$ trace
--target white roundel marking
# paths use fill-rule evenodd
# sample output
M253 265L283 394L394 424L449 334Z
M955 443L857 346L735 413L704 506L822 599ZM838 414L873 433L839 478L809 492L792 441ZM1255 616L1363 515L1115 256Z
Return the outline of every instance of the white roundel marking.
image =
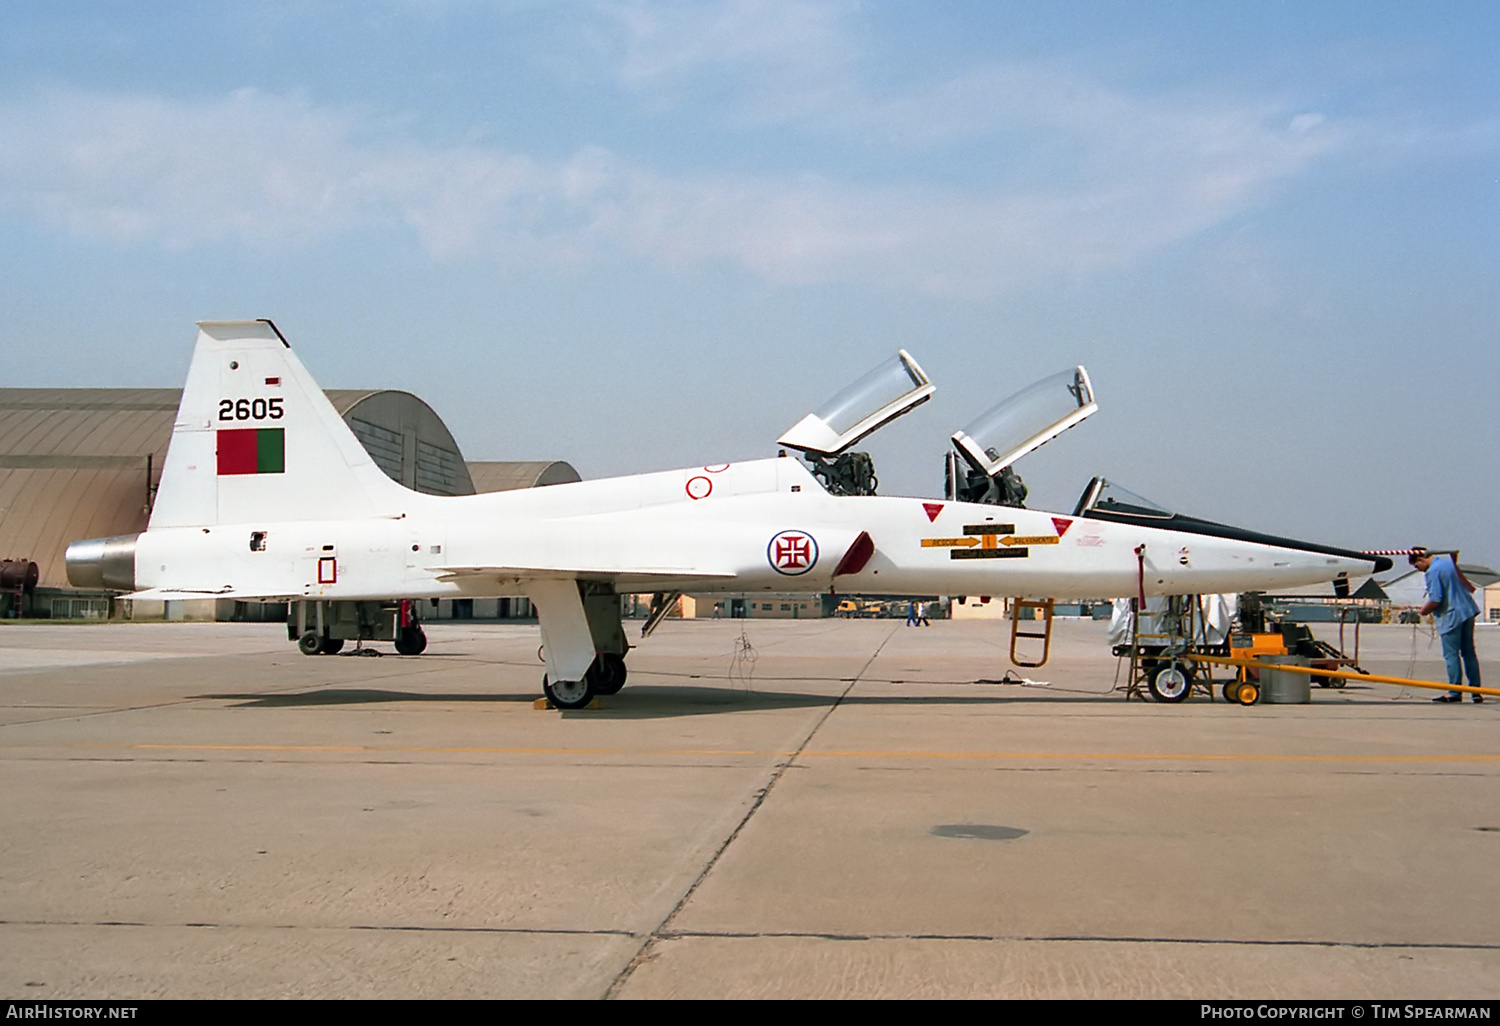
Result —
M692 499L697 500L705 498L711 493L713 486L709 479L700 475L690 478L685 485L687 495Z
M818 547L814 538L806 532L798 530L786 530L775 535L768 544L767 557L772 568L782 575L799 576L811 570L816 564L818 557Z

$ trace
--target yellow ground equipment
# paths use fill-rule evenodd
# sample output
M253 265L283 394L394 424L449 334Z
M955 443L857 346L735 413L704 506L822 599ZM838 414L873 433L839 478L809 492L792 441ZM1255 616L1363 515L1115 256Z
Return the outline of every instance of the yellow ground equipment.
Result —
M1326 675L1343 680L1353 679L1399 686L1466 693L1483 696L1500 697L1500 689L1475 686L1453 685L1447 683L1371 674L1362 670L1346 671L1282 665L1255 664L1249 660L1200 655L1189 655L1184 657L1200 663L1236 666L1243 670L1266 668L1287 672L1315 675ZM1254 704L1255 696L1247 698L1237 690L1234 699L1245 705ZM1237 684L1240 689L1256 687L1253 683L1248 681Z

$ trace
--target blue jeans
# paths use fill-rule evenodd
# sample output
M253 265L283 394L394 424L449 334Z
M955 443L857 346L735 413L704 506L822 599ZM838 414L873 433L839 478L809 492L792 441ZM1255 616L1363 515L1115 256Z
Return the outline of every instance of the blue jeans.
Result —
M1474 641L1475 618L1471 617L1454 630L1440 634L1449 684L1455 686L1463 684L1463 675L1467 673L1467 685L1473 687L1480 687L1480 673Z

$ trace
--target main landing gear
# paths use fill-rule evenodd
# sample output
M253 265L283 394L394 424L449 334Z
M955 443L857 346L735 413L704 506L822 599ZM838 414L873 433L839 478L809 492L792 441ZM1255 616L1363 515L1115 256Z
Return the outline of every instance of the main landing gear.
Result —
M595 664L591 666L589 675L593 678L594 694L608 696L617 694L625 684L627 673L624 656L612 653L601 653L596 659Z
M573 710L586 708L595 696L610 696L618 693L624 685L627 674L624 657L613 653L600 653L580 681L565 681L551 682L547 675L543 676L543 690L549 702L559 709Z
M558 709L573 710L586 708L595 697L616 695L626 683L625 655L629 650L622 623L620 597L610 586L598 582L540 581L533 583L531 599L539 615L547 671L542 683L547 700Z
M543 691L548 701L557 708L565 710L574 710L586 708L595 695L587 679L576 681L559 681L554 685L545 674L542 680Z

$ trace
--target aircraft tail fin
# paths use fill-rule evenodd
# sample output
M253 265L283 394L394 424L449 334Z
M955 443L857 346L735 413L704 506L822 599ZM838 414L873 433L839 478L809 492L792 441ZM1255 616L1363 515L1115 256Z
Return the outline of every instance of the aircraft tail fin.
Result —
M151 528L268 521L346 519L399 512L405 490L388 478L375 464L270 320L202 322L150 520Z

